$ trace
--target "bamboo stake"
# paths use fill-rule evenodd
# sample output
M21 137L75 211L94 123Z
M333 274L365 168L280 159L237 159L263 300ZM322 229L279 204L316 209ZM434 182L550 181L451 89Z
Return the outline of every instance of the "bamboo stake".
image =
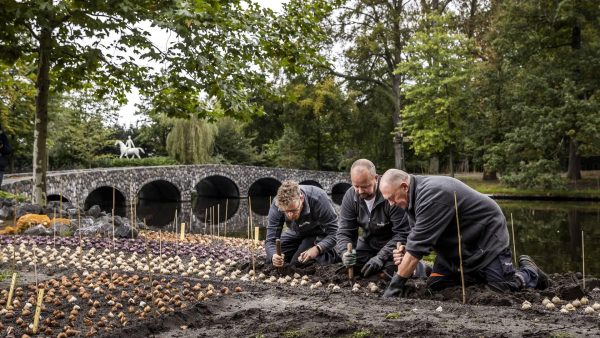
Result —
M208 208L205 208L205 213L204 228L204 235L206 235L207 224L208 214Z
M253 271L253 276L256 277L256 253L258 245L259 235L259 227L255 227L255 237L253 251L252 257Z
M34 316L34 320L32 330L33 333L36 334L38 330L39 321L41 313L42 302L44 293L44 288L42 288L37 290L38 292L36 306L36 308Z
M228 210L228 199L226 199L225 213L224 224L224 236L227 237L227 228Z
M112 244L113 254L115 250L115 211L116 210L112 209Z
M248 215L247 220L247 239L250 240L250 218Z
M514 224L513 215L511 212L511 221L512 235L513 249L513 253L514 263L516 267L517 265L517 258L516 245L514 229Z
M59 184L59 211L61 218L62 216L62 193L63 195L62 186L62 181L60 181Z
M585 260L584 237L584 233L583 229L581 233L582 241L582 275L583 289L585 293Z
M178 216L177 208L175 211L174 222L173 227L174 225L174 233L176 236L177 232Z
M278 256L282 256L281 241L278 237L276 240L276 253ZM283 267L279 267L278 270L280 274L283 272Z
M192 229L193 217L193 209L190 205L190 216L189 229L189 233L192 233Z
M162 269L162 232L163 231L159 230L159 264Z
M220 204L221 203L217 204L217 237L220 237Z
M352 266L347 269L348 271L348 276L351 283L351 285L354 277L354 271L353 266ZM350 253L352 253L353 247L353 245L350 241L347 245L347 251Z
M462 256L461 237L458 208L457 195L454 191L455 206L456 218L457 226L458 246L459 256L460 268L461 280L462 292L463 304L466 304L466 300L465 285L463 268L462 261Z
M153 278L152 274L152 270L150 266L150 253L149 255L147 236L144 236L144 240L146 257L146 262L148 267L149 283L149 292L151 293L152 297L152 304L154 304L154 296L152 288ZM144 224L146 228L146 223L144 218ZM155 315L155 313L153 310L153 315Z
M53 247L55 250L56 244L56 210L54 207L53 212L53 220L52 224L53 232Z

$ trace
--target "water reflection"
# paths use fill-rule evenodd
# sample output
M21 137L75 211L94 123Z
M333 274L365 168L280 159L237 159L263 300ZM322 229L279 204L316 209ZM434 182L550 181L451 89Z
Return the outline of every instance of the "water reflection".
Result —
M138 220L145 220L147 225L150 226L161 228L173 222L175 217L175 213L181 214L181 202L163 202L154 200L140 199L139 198L136 211Z
M548 272L582 271L582 230L584 234L586 262L586 275L600 274L600 263L597 259L600 255L600 250L596 244L600 238L600 203L585 203L504 201L498 201L504 212L511 228L511 214L514 224L516 249L517 255L528 254L535 258L543 269Z

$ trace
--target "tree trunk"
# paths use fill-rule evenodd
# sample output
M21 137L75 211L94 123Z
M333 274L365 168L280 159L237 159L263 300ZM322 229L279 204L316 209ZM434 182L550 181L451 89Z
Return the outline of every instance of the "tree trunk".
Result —
M573 180L577 180L581 179L581 157L577 154L578 146L577 141L573 138L569 138L569 158L568 165L567 178Z
M404 147L403 132L395 131L393 138L394 147L395 163L395 168L403 170L406 170L405 160L404 153ZM401 126L401 108L400 99L401 101L400 92L400 77L397 73L396 75L394 75L392 87L393 87L394 107L393 117L394 127L397 128Z
M498 179L497 174L498 173L494 170L488 170L484 169L483 175L482 179L485 181L494 181Z
M46 178L48 166L47 157L47 147L46 143L47 139L48 113L49 87L50 52L51 50L51 29L45 27L41 29L39 40L40 44L36 85L37 90L33 156L33 182L32 203L46 206Z
M449 166L450 176L453 177L455 176L454 165L453 160L454 162L454 153L452 148L450 148L449 155Z

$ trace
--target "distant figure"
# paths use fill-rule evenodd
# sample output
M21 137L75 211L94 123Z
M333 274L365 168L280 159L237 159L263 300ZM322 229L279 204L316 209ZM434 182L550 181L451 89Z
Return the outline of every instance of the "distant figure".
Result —
M125 141L125 145L129 148L135 148L134 142L132 141L131 136L128 136L128 138L126 142Z
M11 153L11 148L8 139L1 126L0 124L0 187L1 187L4 174L6 165L8 164L8 160L7 156Z
M122 141L117 140L114 145L118 145L120 148L120 157L118 158L122 158L124 156L129 159L129 155L136 156L141 159L140 154L140 153L144 154L145 153L143 149L139 147L131 148L127 147Z

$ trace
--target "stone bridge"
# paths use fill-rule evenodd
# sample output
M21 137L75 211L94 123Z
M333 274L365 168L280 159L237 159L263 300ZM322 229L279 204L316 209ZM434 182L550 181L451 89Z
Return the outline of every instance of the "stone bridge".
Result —
M274 196L281 182L287 179L297 180L301 183L318 186L334 197L342 194L351 186L348 173L301 170L248 166L226 165L182 165L172 166L109 168L55 172L49 172L47 178L47 201L68 201L85 209L97 204L109 212L114 205L116 213L127 214L133 205L143 208L143 201L166 202L183 202L183 209L188 209L195 203L194 209L206 211L217 204L219 208L227 208L227 214L223 209L221 219L228 219L237 213L246 214L250 207L254 213L262 216L266 215L270 198ZM32 186L31 177L6 178L2 188L6 191L31 196ZM197 212L195 216L206 218L206 214ZM180 214L187 215L191 210L180 210ZM224 200L227 205L218 205Z

